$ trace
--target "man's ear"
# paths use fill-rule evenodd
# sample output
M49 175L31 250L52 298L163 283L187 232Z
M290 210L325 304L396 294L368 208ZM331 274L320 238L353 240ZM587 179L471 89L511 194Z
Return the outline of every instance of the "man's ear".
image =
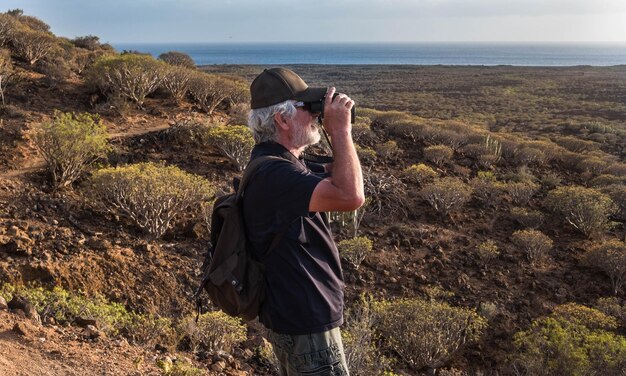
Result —
M288 130L289 129L289 125L287 124L286 117L281 113L275 113L274 116L274 120L276 125L282 129L284 130Z

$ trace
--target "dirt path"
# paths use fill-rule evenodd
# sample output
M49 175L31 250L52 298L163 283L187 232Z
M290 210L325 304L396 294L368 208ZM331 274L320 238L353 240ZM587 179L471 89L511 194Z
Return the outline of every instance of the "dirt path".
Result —
M23 160L22 160L21 164L15 168L7 171L0 171L0 179L22 179L25 175L44 169L46 166L45 161L40 155L31 155ZM130 128L121 132L112 133L109 135L109 139L120 139L137 136L154 132L157 132L168 128L169 124L165 121L153 126L144 128Z

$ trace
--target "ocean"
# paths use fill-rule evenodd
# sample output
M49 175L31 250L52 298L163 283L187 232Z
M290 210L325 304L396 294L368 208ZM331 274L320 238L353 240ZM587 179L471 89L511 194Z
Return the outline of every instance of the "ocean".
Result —
M234 64L251 65L325 64L327 65L372 64L393 65L480 65L489 66L500 65L523 66L576 66L580 65L601 66L626 65L626 43L333 43L191 43L112 43L118 51L129 50L149 53L156 57L166 51L177 51L189 54L198 65Z

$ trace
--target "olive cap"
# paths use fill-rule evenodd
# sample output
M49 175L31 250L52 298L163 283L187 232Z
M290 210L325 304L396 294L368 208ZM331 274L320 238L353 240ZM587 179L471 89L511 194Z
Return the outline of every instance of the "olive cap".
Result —
M313 88L308 86L297 74L290 70L285 68L272 68L265 70L255 78L250 87L251 99L251 108L254 109L266 107L280 103L290 99L305 102L314 102L322 100L327 92L327 88Z

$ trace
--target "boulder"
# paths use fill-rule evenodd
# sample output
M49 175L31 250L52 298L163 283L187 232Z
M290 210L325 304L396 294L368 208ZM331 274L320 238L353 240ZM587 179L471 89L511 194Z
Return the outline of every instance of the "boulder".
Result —
M41 324L41 319L33 304L32 304L26 299L17 295L14 295L11 301L7 304L9 309L14 310L19 310L23 312L26 317L39 324Z
M8 306L6 301L1 295L0 297L0 310L8 310Z

